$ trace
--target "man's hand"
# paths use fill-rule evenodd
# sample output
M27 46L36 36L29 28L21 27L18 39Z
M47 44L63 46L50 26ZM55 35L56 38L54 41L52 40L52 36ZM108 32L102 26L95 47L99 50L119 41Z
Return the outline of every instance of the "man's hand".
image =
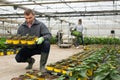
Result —
M37 44L41 44L44 40L44 39L45 38L41 37L36 40L37 42Z

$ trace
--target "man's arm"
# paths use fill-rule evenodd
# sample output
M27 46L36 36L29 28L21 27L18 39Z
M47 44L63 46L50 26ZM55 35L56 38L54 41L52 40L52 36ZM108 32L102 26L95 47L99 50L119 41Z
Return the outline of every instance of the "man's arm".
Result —
M51 34L45 24L42 23L40 29L41 37L43 37L45 39L50 39L52 35Z

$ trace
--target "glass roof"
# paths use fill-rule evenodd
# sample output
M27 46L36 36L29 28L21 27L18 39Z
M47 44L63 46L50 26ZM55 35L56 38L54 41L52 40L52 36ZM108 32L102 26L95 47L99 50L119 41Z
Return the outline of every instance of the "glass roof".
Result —
M72 23L76 24L78 19L80 18L83 19L83 23L86 27L87 28L96 28L100 27L100 29L107 28L113 29L113 25L114 26L115 26L114 28L119 29L120 17L120 1L118 0L1 0L0 3L0 21L4 21L6 22L13 23L12 25L17 23L18 24L22 22L23 22L23 15L24 9L25 9L29 8L34 10L36 13L36 17L40 20L44 21L47 25L48 23L49 17L53 19L51 19L50 20L55 23L51 24L49 25L51 26L59 25L56 23L61 23L62 19L65 23ZM64 26L69 25L63 23L62 25ZM1 22L0 22L1 24L3 23ZM110 27L111 25L112 27L112 28ZM60 24L59 26L61 26Z
M89 2L81 2L85 0L79 0L78 1L72 0L71 1L65 0L48 0L50 1L44 0L32 0L34 1L30 0L5 0L4 2L3 0L0 6L0 11L2 11L2 13L14 13L15 11L18 13L22 12L22 10L19 10L19 7L21 7L29 8L33 9L42 13L49 12L49 13L56 12L80 12L95 11L109 11L116 10L120 10L120 1L100 1L98 0L100 2L97 2L94 0L95 1L95 2L90 2L90 1L90 0L87 0L85 1L89 1ZM16 11L15 9L15 4L16 6ZM14 9L13 7L14 4ZM91 1L93 1L93 0L91 0Z

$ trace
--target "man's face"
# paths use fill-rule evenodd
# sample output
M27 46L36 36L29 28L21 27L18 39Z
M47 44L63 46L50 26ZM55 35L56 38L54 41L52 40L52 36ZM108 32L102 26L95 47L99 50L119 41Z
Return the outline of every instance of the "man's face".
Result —
M81 24L83 22L78 21L78 24Z
M34 15L31 13L28 15L24 15L24 16L26 20L27 24L32 24L34 19Z

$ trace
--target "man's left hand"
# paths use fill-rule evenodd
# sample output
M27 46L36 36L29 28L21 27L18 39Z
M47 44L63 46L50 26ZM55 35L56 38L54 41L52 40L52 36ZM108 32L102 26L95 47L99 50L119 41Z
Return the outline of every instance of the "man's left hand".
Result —
M37 44L43 44L41 43L45 40L43 39L45 38L41 37L36 40L37 42Z

